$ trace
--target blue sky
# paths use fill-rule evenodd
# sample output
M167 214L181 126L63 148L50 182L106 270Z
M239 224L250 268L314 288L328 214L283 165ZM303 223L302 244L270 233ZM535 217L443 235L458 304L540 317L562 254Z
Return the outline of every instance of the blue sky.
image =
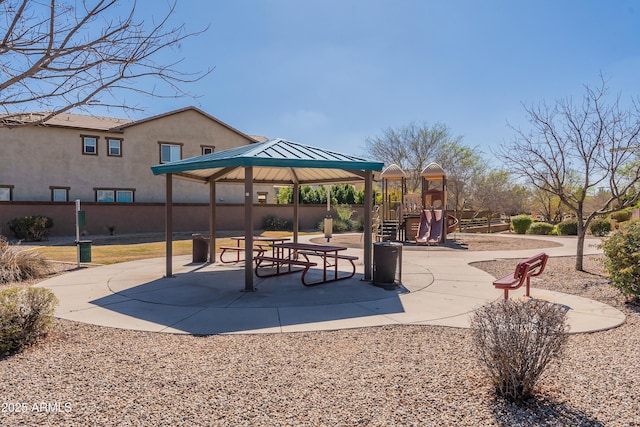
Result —
M363 155L365 138L380 135L384 128L394 128L413 122L444 123L469 146L477 146L490 157L491 148L510 140L514 133L506 124L527 126L523 106L570 96L581 99L584 84L597 85L601 71L608 79L612 94L620 93L625 101L640 94L640 2L629 0L606 1L580 0L483 1L367 0L178 0L174 21L194 31L210 25L208 32L186 41L166 59L184 58L184 69L197 70L216 67L213 73L187 89L202 96L197 99L172 99L126 98L147 108L140 118L193 104L246 133L277 137L351 154ZM138 0L139 17L152 14L159 1Z

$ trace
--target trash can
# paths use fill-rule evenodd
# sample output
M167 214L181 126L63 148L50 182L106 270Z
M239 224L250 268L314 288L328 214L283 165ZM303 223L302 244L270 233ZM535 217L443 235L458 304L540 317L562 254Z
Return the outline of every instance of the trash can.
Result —
M373 252L373 284L384 287L394 287L401 284L402 243L390 242L378 242L374 243Z
M92 241L90 240L84 240L82 241L78 241L77 243L79 246L79 258L80 262L83 262L88 263L92 261L91 253L91 249Z
M209 250L209 236L201 234L192 234L192 260L194 263L198 262L202 263L207 262L208 258Z

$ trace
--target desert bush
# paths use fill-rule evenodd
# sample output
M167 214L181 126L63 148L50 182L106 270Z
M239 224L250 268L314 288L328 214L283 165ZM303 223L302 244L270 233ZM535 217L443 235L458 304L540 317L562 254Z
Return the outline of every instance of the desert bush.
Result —
M16 239L31 241L43 241L48 235L49 229L53 227L53 221L51 218L44 216L25 216L12 219L8 223L10 229Z
M573 219L567 219L557 224L556 228L559 235L577 235L578 227L577 220Z
M632 210L630 209L625 209L620 211L614 212L610 214L610 218L618 222L625 222L630 220L632 215Z
M516 234L525 234L533 222L533 220L530 216L526 215L518 215L511 218L511 224L513 229Z
M529 228L527 232L528 234L537 235L549 235L553 231L554 227L553 225L545 222L534 222Z
M10 245L4 238L0 237L0 283L5 283L14 282L36 278L48 273L49 269L49 264L42 254L34 251L25 251L20 249L20 246Z
M269 231L293 231L293 221L289 219L280 218L274 215L266 215L263 219L262 229Z
M352 219L352 215L356 212L347 204L343 204L341 205L336 205L335 208L336 216L334 220L334 230L338 232L352 231L358 228L357 222Z
M610 221L606 219L596 218L590 223L589 228L590 232L595 236L600 236L598 237L606 236L612 229Z
M614 232L605 240L601 246L605 256L605 266L608 271L611 284L622 292L626 296L640 300L640 221L633 221L625 226Z
M355 212L350 205L343 204L341 205L336 205L334 208L334 213L332 225L333 227L332 231L337 233L358 230L359 226L358 221L352 219L352 216ZM317 226L318 230L324 232L324 219L319 222Z
M560 356L567 339L566 311L562 306L544 301L532 299L525 300L502 300L491 303L482 307L474 313L471 324L472 338L477 351L476 354L486 369L498 395L515 402L523 401L532 396L535 384L549 363L555 358Z
M0 357L17 352L33 343L42 336L46 335L53 325L52 316L58 300L50 290L43 288L11 288L0 292Z

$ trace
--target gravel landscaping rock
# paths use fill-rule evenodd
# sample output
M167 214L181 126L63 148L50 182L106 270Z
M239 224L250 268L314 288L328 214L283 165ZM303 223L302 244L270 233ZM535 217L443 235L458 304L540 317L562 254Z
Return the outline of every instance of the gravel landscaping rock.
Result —
M1 425L80 425L187 426L288 425L351 426L355 425L474 426L640 425L640 398L636 392L640 379L640 317L636 307L627 305L618 291L610 287L600 267L599 256L588 256L585 263L587 273L574 271L575 258L551 258L545 272L532 286L582 295L617 307L627 315L627 323L610 331L570 336L566 355L548 369L538 385L536 398L519 407L496 398L484 371L479 366L468 330L425 326L400 326L289 334L227 335L200 337L120 330L57 320L55 332L41 343L17 355L0 360ZM498 277L514 269L515 260L498 260L474 265Z

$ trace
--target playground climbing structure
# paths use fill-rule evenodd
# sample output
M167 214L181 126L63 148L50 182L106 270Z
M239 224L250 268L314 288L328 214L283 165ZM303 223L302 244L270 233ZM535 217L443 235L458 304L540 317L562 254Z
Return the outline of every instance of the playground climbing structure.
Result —
M379 212L382 216L378 223L378 240L397 240L422 244L440 244L446 242L446 235L456 230L459 222L454 215L446 213L446 172L436 163L430 163L421 171L421 194L406 194L406 174L396 165L391 165L382 172L383 200L383 205ZM382 227L385 223L392 224L396 227L393 233L384 233L384 228ZM390 190L390 183L396 183L396 190ZM400 182L400 190L397 189L397 182Z

